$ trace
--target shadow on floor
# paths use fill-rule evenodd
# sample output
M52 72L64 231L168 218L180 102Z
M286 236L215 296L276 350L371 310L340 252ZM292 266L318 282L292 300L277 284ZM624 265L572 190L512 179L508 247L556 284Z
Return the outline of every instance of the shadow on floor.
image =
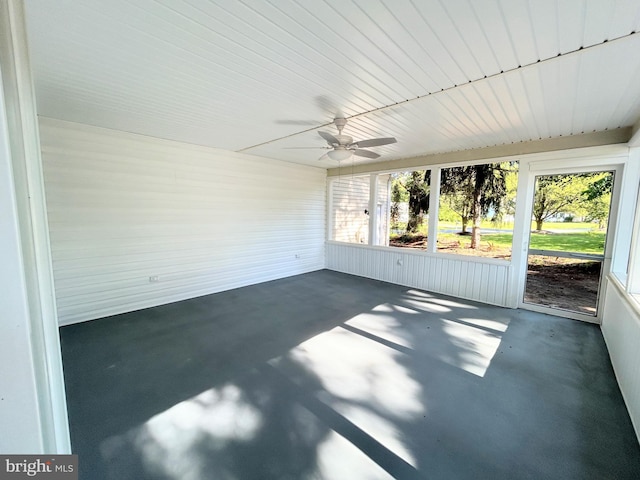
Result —
M322 271L62 328L61 334L73 448L79 454L81 479L270 479L573 478L640 478L640 449L616 383L599 327L530 312L493 307L329 271Z

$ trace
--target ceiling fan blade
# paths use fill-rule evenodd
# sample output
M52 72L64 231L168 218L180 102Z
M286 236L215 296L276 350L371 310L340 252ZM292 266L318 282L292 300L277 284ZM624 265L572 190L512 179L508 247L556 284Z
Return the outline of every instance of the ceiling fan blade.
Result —
M386 145L398 142L395 138L391 137L387 137L385 138L379 138L369 139L355 142L353 143L359 147L364 148Z
M339 145L340 143L338 139L330 133L322 131L318 131L318 134L324 139L331 145L337 144Z
M285 125L306 126L321 126L322 122L317 121L313 120L276 120L275 123L281 125Z
M283 147L283 149L331 149L331 147L327 146L320 146L316 147Z
M367 150L360 149L356 149L353 153L357 156L365 157L373 159L379 158L381 156L380 155L374 152Z
M317 160L320 161L330 160L330 159L327 153L324 154Z

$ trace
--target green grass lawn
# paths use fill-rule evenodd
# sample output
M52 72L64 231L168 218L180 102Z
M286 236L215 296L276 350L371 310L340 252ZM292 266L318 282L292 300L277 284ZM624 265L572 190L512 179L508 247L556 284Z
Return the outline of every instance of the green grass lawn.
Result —
M603 254L606 231L597 229L597 225L593 223L577 222L548 222L543 224L543 231L551 233L531 233L531 249L552 250L596 254ZM494 233L484 232L481 237L481 248L494 252L498 257L502 254L510 255L512 240L512 232ZM459 244L462 249L468 248L470 243L470 236L462 236L455 233L445 233L441 230L457 230L461 228L460 223L442 221L437 223L439 228L438 241L443 245ZM502 229L507 230L513 228L513 224L498 224L488 221L483 221L482 229ZM427 227L426 223L419 230L419 234L427 235ZM584 229L580 232L565 232L565 230ZM532 231L536 223L532 222ZM470 226L467 231L472 231Z
M544 222L542 228L547 231L570 230L576 229L593 230L598 230L598 226L597 223L582 222ZM484 229L496 229L513 230L513 223L495 223L487 220L483 220L480 226ZM439 221L438 224L439 230L442 229L448 230L461 228L460 222L451 222ZM535 230L535 222L531 222L531 229ZM422 226L422 228L426 234L426 224ZM471 226L467 227L470 231Z
M601 254L604 248L605 232L592 232L543 234L531 233L531 249L552 250L574 252L597 254ZM512 242L512 234L508 233L486 233L481 235L481 243L490 245L496 249L510 249ZM470 242L470 237L467 237L449 233L450 234L439 234L437 238L441 241L459 241L462 246L467 246Z

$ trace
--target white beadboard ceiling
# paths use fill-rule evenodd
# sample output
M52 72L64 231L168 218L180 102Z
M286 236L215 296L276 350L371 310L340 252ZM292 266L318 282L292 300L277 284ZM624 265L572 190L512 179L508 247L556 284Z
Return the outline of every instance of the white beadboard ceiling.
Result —
M636 0L164 0L24 0L39 115L327 168L337 166L333 161L317 162L323 150L289 148L325 145L317 133L318 128L337 133L330 123L338 111L350 118L344 133L358 139L376 136L396 136L398 144L375 148L381 161L602 131L634 125L640 118L640 33L640 1Z

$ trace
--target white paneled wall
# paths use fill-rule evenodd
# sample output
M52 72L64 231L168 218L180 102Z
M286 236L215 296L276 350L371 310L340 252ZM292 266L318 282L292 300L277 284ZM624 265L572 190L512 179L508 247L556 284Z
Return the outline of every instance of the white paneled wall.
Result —
M42 118L40 127L56 292L60 323L67 324L170 302L324 268L324 244L326 172L322 169L269 160L252 156Z
M640 314L631 304L626 294L622 292L621 287L617 284L615 279L611 279L607 284L602 325L602 330L609 352L612 364L621 390L637 435L640 441Z
M507 306L507 295L510 267L508 263L500 260L416 252L409 249L392 249L381 247L372 247L329 242L326 248L326 263L328 269L422 289L496 305Z

